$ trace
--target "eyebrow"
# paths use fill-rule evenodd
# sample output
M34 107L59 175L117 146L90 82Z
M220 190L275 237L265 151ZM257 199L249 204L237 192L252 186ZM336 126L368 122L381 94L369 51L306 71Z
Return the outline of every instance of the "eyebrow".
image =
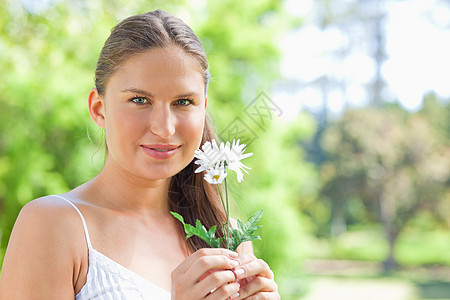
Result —
M136 88L128 88L121 91L124 92L131 92L145 95L151 98L155 97L150 93L144 90L143 90ZM181 94L175 96L174 98L181 98L194 96L198 96L199 94L199 93L192 91L191 91Z

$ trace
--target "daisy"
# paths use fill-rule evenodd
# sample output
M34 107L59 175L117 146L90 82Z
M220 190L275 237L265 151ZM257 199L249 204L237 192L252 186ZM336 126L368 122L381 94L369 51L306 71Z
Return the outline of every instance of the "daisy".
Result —
M242 171L248 174L246 170L251 168L244 165L241 160L253 155L253 153L244 154L246 144L239 144L239 138L237 141L233 140L233 144L231 145L227 142L225 154L226 158L227 168L236 172L238 182L241 182L243 179L243 175Z
M253 153L244 154L246 145L240 143L239 138L237 141L222 143L218 146L215 140L205 142L200 149L195 151L196 164L200 166L195 170L196 174L204 171L204 180L211 184L216 184L219 196L226 215L226 222L222 223L223 237L216 239L215 234L216 226L211 227L207 232L205 227L201 226L201 222L197 219L195 227L189 224L185 224L182 216L176 213L171 212L174 216L183 223L187 238L193 235L200 237L212 247L219 247L224 240L227 248L235 251L238 246L243 242L252 240L260 237L252 233L260 227L256 225L262 215L262 211L259 211L250 217L248 221L244 223L238 220L238 228L231 228L230 224L229 205L227 182L227 169L236 171L238 183L243 180L243 172L248 173L246 169L250 169L240 161L253 155ZM221 187L222 182L225 186L225 195L223 195Z
M215 140L205 142L202 147L202 150L199 149L195 151L195 157L196 159L195 164L201 165L195 171L196 174L214 167L223 159L224 155L224 146L223 141L219 148Z
M240 144L240 140L233 140L232 145L227 141L225 145L222 141L219 147L214 139L211 141L206 141L201 150L199 149L195 151L196 164L201 165L194 171L197 173L213 168L223 161L225 167L236 172L238 182L243 181L243 172L248 173L246 169L251 169L243 164L241 160L253 155L253 153L244 154L246 145L244 144Z
M204 178L208 183L213 184L221 184L224 179L226 178L227 174L225 171L224 163L223 161L219 163L218 162L216 166L207 170L206 171Z

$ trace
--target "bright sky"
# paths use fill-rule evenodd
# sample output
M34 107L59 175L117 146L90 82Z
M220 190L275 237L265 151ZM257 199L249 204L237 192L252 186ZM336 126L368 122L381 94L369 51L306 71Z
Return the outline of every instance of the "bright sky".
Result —
M450 6L441 0L409 0L405 1L387 0L383 2L388 15L385 25L386 33L386 49L387 58L382 68L382 75L387 83L389 89L382 95L390 101L398 99L403 106L410 110L420 109L423 95L431 90L443 97L450 97ZM282 107L286 118L294 118L303 106L318 110L323 104L323 96L317 86L308 84L324 76L333 77L346 83L345 93L340 87L329 87L328 106L333 113L339 114L344 109L345 99L351 107L363 106L371 99L365 86L373 80L375 69L374 64L368 54L370 39L361 38L361 47L353 50L352 54L346 57L334 58L329 54L339 49L350 40L337 29L331 27L322 31L309 21L298 31L285 36L282 40L284 59L282 65L282 73L286 78L299 81L297 91L276 91L276 100ZM314 12L313 0L291 0L287 2L288 10L308 20ZM361 30L351 34L365 34Z

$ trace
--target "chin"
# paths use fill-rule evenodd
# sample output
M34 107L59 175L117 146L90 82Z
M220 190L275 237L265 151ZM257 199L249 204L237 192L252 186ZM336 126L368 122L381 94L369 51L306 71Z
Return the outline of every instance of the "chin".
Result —
M157 168L159 167L152 168L151 172L145 172L147 173L145 177L152 180L165 179L171 178L180 172L188 165L189 165L189 162L181 168Z

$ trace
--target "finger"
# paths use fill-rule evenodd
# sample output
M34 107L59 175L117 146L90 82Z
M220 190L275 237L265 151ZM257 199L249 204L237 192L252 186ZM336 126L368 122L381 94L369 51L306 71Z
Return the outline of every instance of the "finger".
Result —
M254 253L254 252L251 240L240 244L236 250L236 252L241 254L242 253Z
M276 292L278 291L278 287L274 280L259 276L257 276L249 283L244 286L241 286L239 293L240 295L238 299L248 299L246 298L254 295L257 295L264 292ZM264 299L266 298L262 298L260 299Z
M256 276L257 275L252 275L254 276L251 276L244 278L237 279L236 282L237 282L242 286L244 286L251 282Z
M225 284L221 286L204 298L207 300L215 300L232 299L236 299L239 295L239 290L240 286L238 283L234 282L233 283Z
M250 262L257 259L252 253L242 253L244 254L240 254L237 259L238 259L241 264L242 265Z
M234 269L234 272L236 276L236 278L240 279L249 277L255 275L261 276L270 279L274 280L274 275L272 271L266 262L260 259L257 259L245 264L241 264L239 267Z
M222 286L231 283L235 283L235 277L234 273L230 270L222 270L218 271L208 274L203 280L197 284L196 288L199 293L197 294L206 296L211 293L212 294Z
M194 263L201 257L207 256L220 255L228 257L231 259L236 259L238 255L236 252L227 249L221 248L203 248L198 250L188 257L180 270L182 272L184 272L188 270L192 265Z
M231 259L235 259L239 255L235 252L231 251L227 249L219 248L203 248L198 250L191 255L182 262L175 270L178 273L185 273L199 257L210 255L221 255L229 257Z
M199 257L190 267L186 272L190 274L189 276L195 281L200 281L209 271L218 270L231 270L239 266L239 261L231 259L227 256L221 255L205 255Z

